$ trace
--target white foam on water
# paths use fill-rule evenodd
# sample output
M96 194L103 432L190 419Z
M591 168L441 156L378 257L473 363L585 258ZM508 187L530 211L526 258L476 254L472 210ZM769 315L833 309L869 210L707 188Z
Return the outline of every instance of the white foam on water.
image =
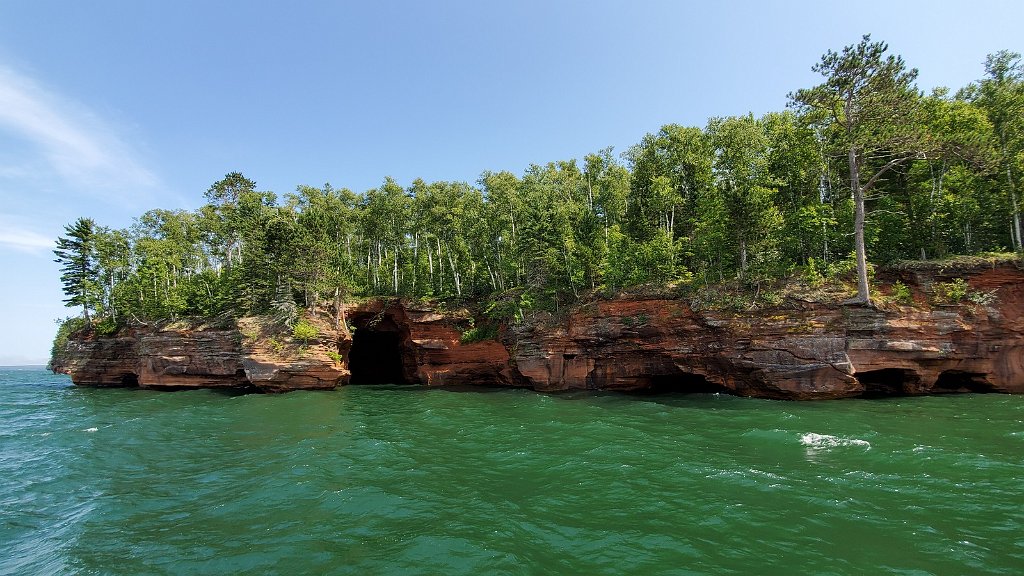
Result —
M871 445L868 441L854 438L844 438L825 434L809 433L805 433L800 438L800 444L816 450L855 446L870 449Z
M85 429L81 430L84 432L97 432L99 428L93 427Z

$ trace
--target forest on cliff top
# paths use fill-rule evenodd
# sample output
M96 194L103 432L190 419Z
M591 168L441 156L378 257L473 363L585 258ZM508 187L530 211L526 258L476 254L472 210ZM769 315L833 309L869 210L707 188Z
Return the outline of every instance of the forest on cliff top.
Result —
M666 124L617 157L610 148L575 159L528 166L522 174L484 171L475 183L415 181L406 186L386 177L380 187L359 193L329 185L301 187L279 196L234 171L206 190L207 203L196 211L150 210L127 229L111 229L84 217L68 225L55 250L68 306L78 307L87 322L115 326L128 321L198 316L227 318L307 307L360 296L392 296L485 302L494 318L511 319L533 309L555 309L599 292L611 293L642 284L698 286L729 282L753 288L796 273L817 279L859 273L862 301L870 301L869 264L1021 249L1020 183L1024 173L1024 68L1019 54L1005 51L987 56L978 81L954 91L940 87L925 95L915 86L916 72L866 35L860 43L824 55L813 69L823 77L820 85L791 92L788 109L767 114L711 118L703 128Z

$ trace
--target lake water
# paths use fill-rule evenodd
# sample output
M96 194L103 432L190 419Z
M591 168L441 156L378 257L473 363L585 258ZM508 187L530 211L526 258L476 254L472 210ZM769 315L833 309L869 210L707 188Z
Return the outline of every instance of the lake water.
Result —
M331 392L233 396L209 391L172 392L82 389L40 369L0 369L0 574L915 574L1024 574L1024 396L980 395L796 403L715 396L544 395L522 390L452 391L404 387L350 387Z

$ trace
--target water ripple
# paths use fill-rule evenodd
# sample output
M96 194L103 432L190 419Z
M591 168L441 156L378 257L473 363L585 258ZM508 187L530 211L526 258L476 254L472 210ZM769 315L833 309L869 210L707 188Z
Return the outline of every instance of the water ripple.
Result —
M439 574L709 574L1018 573L1024 562L1024 482L1021 448L1024 397L974 396L842 402L788 403L713 396L541 395L519 390L477 393L395 387L353 387L329 393L233 396L204 391L169 393L69 388L65 379L37 371L0 372L0 574L222 574L226 573Z

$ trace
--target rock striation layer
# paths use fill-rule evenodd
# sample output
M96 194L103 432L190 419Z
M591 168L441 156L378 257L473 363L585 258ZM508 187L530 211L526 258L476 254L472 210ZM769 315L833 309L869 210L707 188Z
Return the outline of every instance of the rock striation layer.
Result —
M472 320L464 313L443 312L397 300L375 300L349 309L345 325L319 320L319 338L302 344L281 336L260 319L241 319L235 327L199 329L136 327L110 338L74 337L53 361L54 370L69 374L77 385L161 388L229 387L274 392L301 389L330 389L340 385L372 382L374 370L384 370L395 383L435 386L521 386L543 391L587 390L723 392L745 396L786 399L817 399L966 392L1024 393L1024 272L1017 266L1005 264L942 270L888 272L913 289L916 306L887 305L885 309L789 299L775 308L741 312L696 309L684 299L638 297L596 301L577 308L560 321L503 330L501 339L464 343L462 336ZM974 299L944 306L926 304L937 283L964 277Z
M112 337L85 335L69 339L64 351L51 359L51 368L56 372L69 374L75 384L102 387L135 387L172 390L200 388L222 388L272 392L306 389L334 389L348 374L329 354L333 346L334 333L328 330L321 332L328 345L319 340L301 345L276 344L276 340L262 337L268 327L257 319L244 318L231 328L166 326L135 326Z

